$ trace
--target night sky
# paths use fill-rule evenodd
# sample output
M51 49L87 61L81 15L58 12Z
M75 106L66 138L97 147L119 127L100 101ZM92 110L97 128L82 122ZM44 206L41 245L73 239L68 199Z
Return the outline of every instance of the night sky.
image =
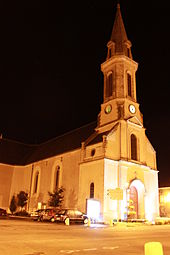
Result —
M15 140L26 143L39 143L96 120L103 98L103 77L99 65L106 60L107 43L110 38L116 10L116 0L96 0L48 1L0 1L0 88L1 98L0 102L1 114L0 129L4 138ZM170 8L167 1L146 1L124 0L120 1L122 14L128 38L132 43L132 49L133 59L140 64L136 75L137 83L137 96L141 111L144 116L144 125L146 129L146 133L157 153L160 186L170 186L170 169L169 165L170 151L170 102L169 98L170 86L170 59L169 18Z

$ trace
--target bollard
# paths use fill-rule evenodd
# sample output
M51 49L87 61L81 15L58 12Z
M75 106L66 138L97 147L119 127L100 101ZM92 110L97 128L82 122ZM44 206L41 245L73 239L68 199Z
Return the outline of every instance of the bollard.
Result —
M113 220L111 218L110 223L110 224L108 225L113 226Z
M89 217L88 219L88 227L90 227L91 223L91 221Z
M65 225L69 226L70 224L69 218L66 218L65 221Z
M147 242L149 243L145 243L145 255L163 255L163 251L162 244L159 242Z

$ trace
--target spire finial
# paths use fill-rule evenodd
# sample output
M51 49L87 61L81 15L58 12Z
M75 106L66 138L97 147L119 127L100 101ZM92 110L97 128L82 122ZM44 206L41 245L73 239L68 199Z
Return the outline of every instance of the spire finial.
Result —
M117 0L117 9L120 9L120 2L121 1Z

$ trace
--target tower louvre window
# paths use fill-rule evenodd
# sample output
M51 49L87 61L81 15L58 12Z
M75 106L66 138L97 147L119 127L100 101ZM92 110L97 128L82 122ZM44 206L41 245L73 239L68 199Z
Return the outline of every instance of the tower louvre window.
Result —
M133 160L137 160L137 139L135 135L133 133L131 136L131 159Z
M93 181L90 185L90 198L94 198L94 184Z
M112 96L113 90L113 72L110 72L107 76L106 91L106 97L108 97Z
M128 72L127 74L127 78L128 92L128 96L132 97L132 79L130 74Z
M108 50L108 58L111 58L112 54L112 51L110 47Z
M130 56L130 48L127 48L127 54L129 58Z

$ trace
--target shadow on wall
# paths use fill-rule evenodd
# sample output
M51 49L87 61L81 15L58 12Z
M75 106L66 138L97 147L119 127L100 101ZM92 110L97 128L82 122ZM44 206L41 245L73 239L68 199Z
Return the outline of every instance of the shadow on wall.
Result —
M43 200L43 193L39 193L38 197L37 194L35 194L31 197L30 202L30 207L29 205L30 209L37 209L38 207L38 203L41 202L42 204Z

